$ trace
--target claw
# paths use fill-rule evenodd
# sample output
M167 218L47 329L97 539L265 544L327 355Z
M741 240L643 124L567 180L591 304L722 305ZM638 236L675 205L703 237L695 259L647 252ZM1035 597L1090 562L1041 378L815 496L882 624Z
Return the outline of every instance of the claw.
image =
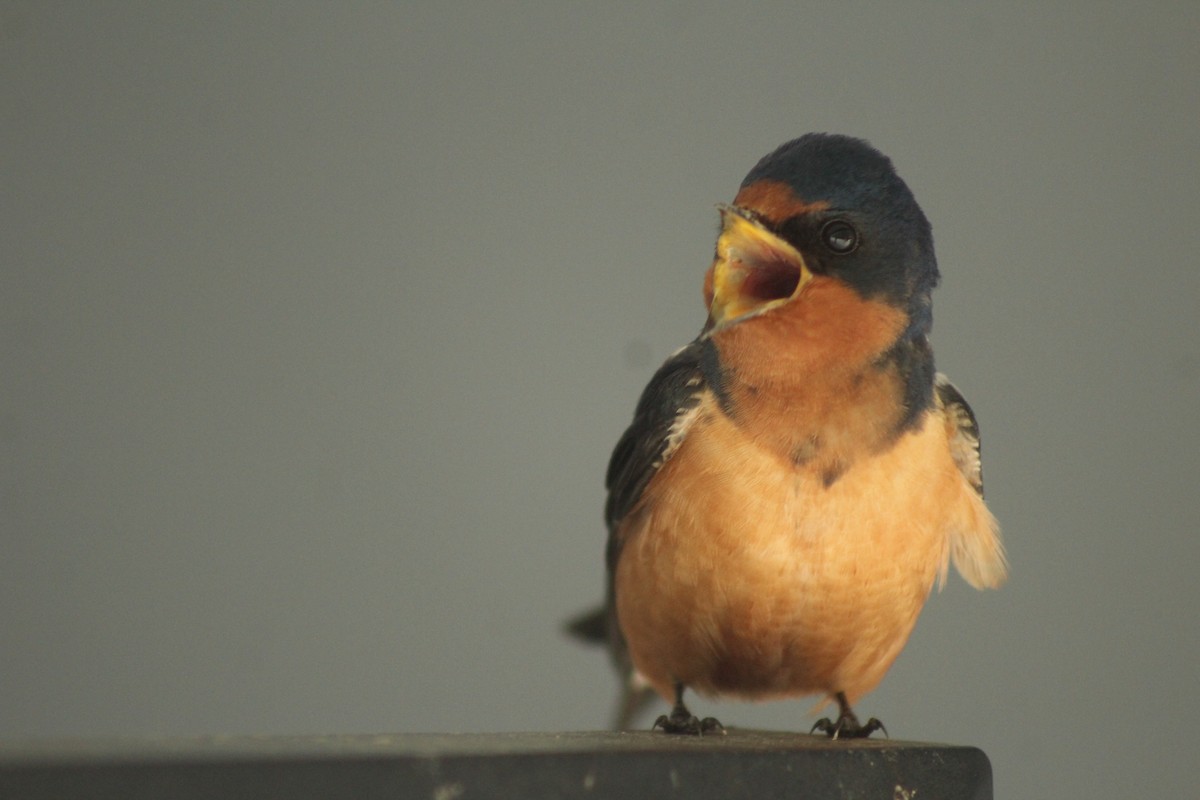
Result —
M661 729L664 733L672 734L701 735L717 733L726 734L725 728L716 718L710 717L700 719L691 713L684 704L682 699L683 689L682 685L676 685L676 702L669 715L660 715L650 730Z
M881 721L873 717L869 718L865 724L861 724L848 703L843 693L839 692L836 696L840 709L840 714L835 723L827 717L817 721L810 730L810 734L820 731L824 733L831 739L868 738L874 731L882 731L885 735L890 737L885 727Z
M810 730L810 734L820 731L824 733L831 739L868 738L874 731L881 731L888 737L887 730L881 721L873 717L864 724L860 724L856 717L852 715L840 716L835 723L828 718L823 718L817 721Z
M675 734L695 735L697 736L718 733L724 735L727 729L714 717L698 718L690 713L685 707L681 709L678 705L670 715L660 715L650 730L661 729L664 733Z
M656 720L651 730L661 729L664 733L673 734L700 735L700 721L693 715L678 715L673 711L671 715L660 715Z

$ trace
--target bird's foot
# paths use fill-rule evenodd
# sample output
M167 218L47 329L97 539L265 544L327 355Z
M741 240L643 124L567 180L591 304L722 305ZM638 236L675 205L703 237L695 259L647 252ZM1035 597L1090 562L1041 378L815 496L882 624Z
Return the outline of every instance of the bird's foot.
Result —
M878 730L888 736L886 728L879 720L873 717L869 718L865 724L861 724L854 713L842 713L835 722L827 718L820 719L813 726L809 733L820 731L824 733L831 739L842 739L867 738L872 733Z
M650 730L660 729L667 734L703 735L716 733L726 734L725 728L716 718L708 717L701 719L696 717L684 706L680 704L675 706L669 715L660 715Z

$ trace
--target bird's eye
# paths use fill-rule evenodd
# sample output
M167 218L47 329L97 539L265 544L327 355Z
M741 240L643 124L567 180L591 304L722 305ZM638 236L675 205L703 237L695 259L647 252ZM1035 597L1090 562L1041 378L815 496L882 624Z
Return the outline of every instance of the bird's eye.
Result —
M821 238L826 247L831 251L840 255L848 254L857 248L859 242L858 233L852 225L844 220L837 219L826 223L821 230Z

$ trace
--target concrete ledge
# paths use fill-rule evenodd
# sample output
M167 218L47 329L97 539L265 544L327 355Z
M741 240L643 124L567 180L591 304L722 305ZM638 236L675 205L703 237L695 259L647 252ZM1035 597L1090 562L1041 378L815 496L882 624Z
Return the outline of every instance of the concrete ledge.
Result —
M992 799L991 766L985 754L976 748L883 740L839 742L802 734L731 729L727 736L676 737L650 732L359 735L309 737L237 736L0 742L0 797L10 800L41 800L45 798L280 798L428 798L435 800L490 798L715 798L881 798L885 800Z

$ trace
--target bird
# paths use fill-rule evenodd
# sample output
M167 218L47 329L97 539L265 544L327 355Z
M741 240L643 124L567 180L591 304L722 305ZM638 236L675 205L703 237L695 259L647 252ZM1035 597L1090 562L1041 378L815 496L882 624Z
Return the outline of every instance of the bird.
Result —
M889 159L864 140L840 134L809 133L783 144L756 162L729 203L719 205L720 229L702 288L707 316L698 337L671 355L651 378L612 453L606 474L607 576L604 604L571 620L569 631L583 640L606 643L623 682L615 726L624 730L656 694L672 706L653 726L671 735L724 733L719 720L694 716L684 702L686 689L705 697L763 700L819 695L819 706L837 703L838 717L821 719L809 729L835 739L861 738L885 727L873 717L861 723L853 707L879 684L905 645L932 587L945 585L949 563L976 589L1000 587L1009 569L998 523L984 503L979 424L961 392L933 365L931 294L940 279L930 223Z

